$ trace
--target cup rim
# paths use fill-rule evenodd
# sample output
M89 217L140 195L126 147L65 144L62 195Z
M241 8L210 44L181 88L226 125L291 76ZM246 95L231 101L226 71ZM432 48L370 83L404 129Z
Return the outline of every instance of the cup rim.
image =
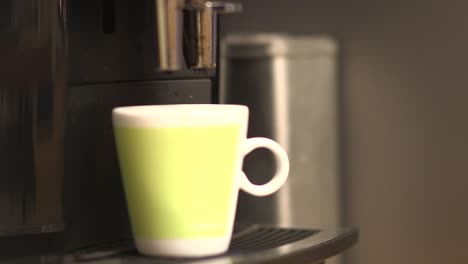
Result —
M114 125L121 126L157 126L194 125L225 123L236 123L243 119L248 117L248 107L244 105L226 104L166 104L162 105L138 105L117 107L112 110L112 117Z

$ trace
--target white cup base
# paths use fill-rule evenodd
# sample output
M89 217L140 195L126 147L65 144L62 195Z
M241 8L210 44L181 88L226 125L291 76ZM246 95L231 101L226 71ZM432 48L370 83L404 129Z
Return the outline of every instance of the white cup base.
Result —
M135 243L138 251L143 255L152 256L177 257L203 257L221 254L227 251L228 247L229 247L230 237L215 237L217 238L194 239L135 239Z

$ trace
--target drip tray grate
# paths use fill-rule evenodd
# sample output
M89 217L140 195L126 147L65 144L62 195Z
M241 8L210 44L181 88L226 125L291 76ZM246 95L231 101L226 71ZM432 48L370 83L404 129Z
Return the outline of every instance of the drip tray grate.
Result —
M89 262L98 264L115 263L114 260L120 260L124 263L151 263L162 264L185 263L280 263L289 263L289 258L286 262L282 262L290 256L294 258L301 257L303 260L308 259L312 263L321 262L325 259L342 252L353 245L357 240L357 230L351 228L331 231L283 228L253 225L240 230L235 230L228 252L221 255L204 258L190 259L162 258L146 257L139 254L136 250L132 241L125 241L88 248L77 251L70 255L73 261L68 263L84 263ZM281 248L286 245L289 246Z
M314 230L292 229L261 227L257 228L250 228L233 236L229 250L227 254L233 253L234 254L240 254L244 253L257 252L261 250L271 249L302 240L313 235L319 231Z

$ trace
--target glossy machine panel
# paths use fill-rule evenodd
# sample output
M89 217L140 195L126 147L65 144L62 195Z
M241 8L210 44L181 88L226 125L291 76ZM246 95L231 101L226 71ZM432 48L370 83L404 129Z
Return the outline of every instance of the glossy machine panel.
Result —
M129 1L125 0L69 0L68 16L69 78L69 86L67 96L67 111L65 141L65 216L67 228L64 245L66 249L71 249L131 238L126 207L115 149L111 121L111 111L113 107L128 105L190 103L211 103L216 101L215 69L195 70L186 68L169 72L159 70L158 65L159 50L155 22L156 9L154 0ZM182 53L182 46L178 52Z
M137 1L119 0L69 0L68 15L68 38L70 69L69 81L73 85L87 83L100 83L104 82L179 79L194 79L214 77L215 69L202 69L192 70L185 67L176 71L167 72L158 70L159 51L156 30L156 13L155 0L141 0ZM185 40L190 36L179 36ZM179 47L179 54L182 53L182 47ZM183 58L181 54L177 57Z
M40 233L63 230L63 164L63 133L65 110L66 68L65 1L39 0L0 0L0 206L0 236L24 233Z
M217 93L215 69L193 70L185 68L172 72L159 71L157 67L157 40L154 33L154 1L97 0L5 0L0 3L0 255L13 252L43 252L60 249L71 249L130 237L127 215L116 158L111 123L111 109L116 106L144 104L199 103L216 103Z
M126 205L123 192L114 142L111 119L112 107L131 105L194 103L211 103L211 82L208 78L200 80L177 80L111 83L76 86L71 87L69 91L67 113L67 124L65 140L66 167L65 172L65 190L67 234L64 246L68 249L72 249L95 244L131 238Z

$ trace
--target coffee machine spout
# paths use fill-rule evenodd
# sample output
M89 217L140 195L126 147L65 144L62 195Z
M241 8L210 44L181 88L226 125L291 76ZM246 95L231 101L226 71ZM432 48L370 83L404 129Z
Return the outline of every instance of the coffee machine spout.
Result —
M155 8L156 6L156 33L158 54L159 56L158 61L160 70L165 71L171 71L180 70L182 67L182 62L180 56L179 48L181 43L182 29L180 23L180 14L185 0L156 0Z
M217 35L217 18L218 14L230 13L242 11L240 3L234 3L221 1L193 0L156 0L156 24L157 40L159 52L158 64L161 71L177 71L185 68L198 69L208 69L216 67L216 59L217 47L216 43Z

